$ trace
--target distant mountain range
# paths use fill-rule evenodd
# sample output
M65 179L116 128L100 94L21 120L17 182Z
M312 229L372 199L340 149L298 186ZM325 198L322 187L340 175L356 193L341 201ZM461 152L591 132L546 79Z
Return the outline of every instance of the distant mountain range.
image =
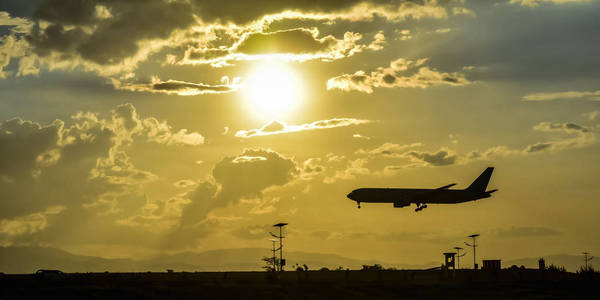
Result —
M270 251L262 248L246 248L217 250L202 252L185 252L176 254L162 255L149 259L142 260L124 259L108 259L91 256L76 255L56 248L42 247L0 247L0 272L9 273L32 273L39 269L57 269L67 272L135 272L158 271L163 272L170 268L176 271L257 271L262 270L263 263L260 258L270 255ZM291 271L296 263L300 265L306 264L312 270L319 269L324 266L331 269L339 267L354 269L359 269L364 265L380 264L386 267L393 267L401 269L423 269L439 266L442 262L432 262L425 264L392 264L375 260L362 260L349 258L333 254L310 253L300 252L286 252L284 255L287 261L287 269ZM577 270L581 265L583 257L568 255L553 255L545 257L547 266L553 264L566 267L570 272ZM538 268L538 258L524 258L502 262L503 267L508 267L514 264L518 266L523 265L530 268Z

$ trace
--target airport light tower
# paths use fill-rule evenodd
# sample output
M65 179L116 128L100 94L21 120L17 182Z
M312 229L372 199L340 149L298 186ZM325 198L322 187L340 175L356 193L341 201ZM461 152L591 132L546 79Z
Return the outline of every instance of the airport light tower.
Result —
M584 253L585 268L587 271L589 262L590 261L595 257L591 256L587 256L591 253L587 252L582 252L583 255Z
M273 242L272 243L272 262L273 271L276 271L277 269L277 265L276 254L279 249L280 248L276 248L276 243L279 241L276 239L270 239L269 241Z
M467 255L465 254L467 253L460 254L460 251L464 249L461 247L454 247L454 248L457 252L457 256L456 254L457 260L457 268L460 269L460 257Z
M283 258L282 250L283 248L282 240L284 239L282 228L287 225L289 224L281 222L273 225L275 227L279 227L279 235L278 235L271 233L270 234L274 237L279 239L279 246L280 256L279 267L279 271L283 271L283 267L285 266L285 261Z
M467 236L473 239L473 243L471 244L465 242L466 245L473 248L474 270L475 269L477 269L476 256L476 247L478 246L476 243L476 238L481 235L477 234L473 234L469 236Z

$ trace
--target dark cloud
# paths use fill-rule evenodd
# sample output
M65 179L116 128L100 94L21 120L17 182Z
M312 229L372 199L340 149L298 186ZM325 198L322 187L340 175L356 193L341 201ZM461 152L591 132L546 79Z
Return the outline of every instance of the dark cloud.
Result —
M427 152L411 151L407 152L405 155L424 162L431 165L436 166L441 166L454 164L456 160L456 155L452 154L445 150L441 150L434 153Z
M321 39L317 39L312 31L302 28L289 30L268 33L256 33L250 34L240 41L234 51L247 54L261 54L284 53L289 53L296 54L324 52L336 44L336 39L330 36Z
M65 25L84 25L92 23L95 18L96 6L99 1L91 0L45 0L36 9L33 15L34 19L42 20Z
M244 197L260 197L262 190L270 186L283 185L293 179L298 173L295 162L291 159L285 157L274 151L268 150L260 150L246 149L241 155L234 157L228 157L216 165L213 171L213 176L217 182L221 184L222 189L217 199L226 203ZM256 157L265 159L251 159Z
M243 198L261 198L263 189L273 186L282 186L295 178L300 173L293 159L287 158L272 150L264 150L246 149L242 154L232 157L227 157L215 165L212 173L214 182L208 181L202 183L195 189L185 196L192 202L184 207L182 215L182 225L201 223L210 211L218 207L224 207L230 204L236 203Z
M81 42L89 38L89 35L79 28L66 29L62 24L53 24L42 30L38 27L34 27L34 30L25 38L34 48L38 55L45 56L54 51L60 52L63 56L63 58L69 58L74 55Z
M545 5L534 9L514 4L496 4L492 1L471 1L468 6L477 13L477 18L466 18L460 31L454 31L448 36L435 41L432 47L420 48L422 54L432 58L444 68L455 68L466 65L479 67L468 73L471 79L485 81L538 81L547 86L548 81L559 82L578 79L586 79L600 76L600 70L596 67L600 62L600 58L593 54L600 51L600 42L596 38L600 20L597 16L600 12L600 7L595 1L588 1L584 3L567 5Z
M557 123L543 122L534 126L534 130L546 132L553 132L576 133L587 133L590 131L587 128L571 122L561 123Z
M223 21L233 21L237 23L245 23L256 19L266 14L275 13L288 9L316 11L324 12L346 8L363 1L353 0L309 0L305 1L297 0L270 0L248 1L229 1L217 4L209 0L192 0L202 18L209 21L213 21L219 19Z
M542 142L531 145L528 145L524 151L529 153L542 151L550 148L551 146L552 148L552 143L545 142Z
M228 78L224 76L222 84L211 85L202 83L194 83L176 80L171 80L163 81L158 78L154 77L151 83L131 84L124 84L116 80L113 80L113 86L118 89L140 92L162 93L179 95L183 96L187 96L205 94L226 93L236 91L238 88L238 79L236 78L230 82Z
M38 157L43 154L57 147L63 127L63 121L57 121L50 125L44 126L32 121L25 121L19 118L16 118L0 123L0 175L10 178L30 178L36 166Z
M72 56L74 55L101 65L111 65L119 63L125 59L134 56L139 50L138 42L147 39L165 39L176 29L182 29L194 23L191 6L183 2L153 0L145 1L99 1L83 0L67 1L49 0L42 3L37 9L34 15L34 19L52 22L46 29L36 29L26 38L33 46L36 53L43 56L48 55L51 51L55 51L62 55ZM80 27L65 29L64 25L86 25L93 26L93 32L87 33ZM97 16L97 7L104 7L110 15L102 19Z

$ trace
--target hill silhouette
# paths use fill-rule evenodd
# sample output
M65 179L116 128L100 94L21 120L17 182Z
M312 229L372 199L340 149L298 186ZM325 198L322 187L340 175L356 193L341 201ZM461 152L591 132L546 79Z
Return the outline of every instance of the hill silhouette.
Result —
M263 264L260 258L270 255L269 249L259 248L245 248L214 250L202 252L186 252L160 255L150 259L137 260L129 259L110 259L91 256L76 255L60 249L48 247L0 247L0 272L9 273L32 273L39 269L59 269L65 272L143 272L150 271L163 272L167 269L181 271L261 271ZM427 268L438 265L438 262L412 265L408 264L391 264L376 260L364 260L348 258L340 255L302 252L286 252L285 256L288 262L288 270L292 269L294 264L307 264L311 270L318 269L322 267L333 268L340 267L354 269L359 269L365 264L378 264L400 268Z
M259 248L243 248L214 250L202 252L186 252L160 255L149 259L138 260L128 259L110 259L92 256L76 255L60 249L48 247L28 247L0 247L0 272L9 273L32 273L39 269L59 269L65 272L145 272L149 271L158 272L163 272L167 269L178 271L259 271L263 265L261 261L262 257L270 255L269 249ZM340 255L332 254L297 252L286 252L285 256L288 262L287 270L292 270L295 263L308 265L312 271L324 267L332 269L339 267L354 269L359 269L364 265L380 264L386 267L392 267L400 269L424 269L438 266L442 263L434 261L424 264L393 263L375 260L364 260L349 258ZM583 262L580 255L552 255L544 257L547 265L553 264L559 266L563 266L570 271L577 271ZM501 265L505 268L515 265L519 266L523 265L529 268L538 268L538 257L525 258L503 261ZM592 261L595 268L600 265L600 261Z

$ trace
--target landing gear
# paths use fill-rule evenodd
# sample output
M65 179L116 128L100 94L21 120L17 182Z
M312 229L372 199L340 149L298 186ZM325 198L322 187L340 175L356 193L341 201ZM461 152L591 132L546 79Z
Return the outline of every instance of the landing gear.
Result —
M358 209L362 208L361 207L360 202L357 202L358 206Z
M426 206L428 205L424 204L417 203L417 209L416 207L415 212L418 212L426 208L428 207Z

